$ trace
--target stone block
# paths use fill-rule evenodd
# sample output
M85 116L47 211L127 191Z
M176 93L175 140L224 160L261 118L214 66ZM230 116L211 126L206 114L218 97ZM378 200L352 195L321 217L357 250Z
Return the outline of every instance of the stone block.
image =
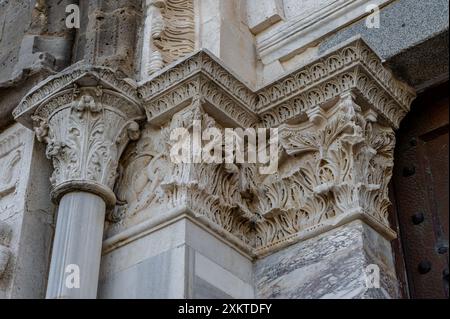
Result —
M256 294L258 298L316 299L391 298L398 298L398 291L393 260L390 243L369 226L362 222L357 220L316 237L296 244L256 262L255 271L255 278ZM372 288L366 285L366 273L368 265L377 265L380 270L380 288Z

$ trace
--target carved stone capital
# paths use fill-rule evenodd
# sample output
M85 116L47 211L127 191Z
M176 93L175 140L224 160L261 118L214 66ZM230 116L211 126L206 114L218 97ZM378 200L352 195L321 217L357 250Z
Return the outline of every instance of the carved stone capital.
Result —
M252 256L266 255L296 241L308 238L357 219L363 220L390 240L396 235L388 224L388 185L392 173L395 138L394 131L408 111L415 94L411 88L396 79L375 54L362 40L356 38L273 83L257 90L240 81L215 58L206 52L199 52L156 74L138 88L148 120L143 138L129 148L121 165L121 174L116 190L119 201L110 219L113 223L111 233L148 219L160 220L167 210L187 208L202 223L221 234L228 234L238 246ZM279 129L278 171L270 175L259 174L258 164L216 164L198 163L174 165L171 161L168 148L170 130L182 126L190 131L194 119L204 121L204 127L213 127L221 132L227 128L256 128Z
M53 161L54 171L51 178L52 188L52 197L57 201L66 193L78 190L95 193L103 198L108 205L114 205L116 200L113 189L117 173L118 162L123 151L130 140L135 140L139 138L139 126L137 122L142 119L143 115L134 87L127 82L117 78L110 69L96 68L88 68L71 70L53 77L32 90L24 99L15 111L16 119L29 127L33 128L39 141L47 144L46 156Z

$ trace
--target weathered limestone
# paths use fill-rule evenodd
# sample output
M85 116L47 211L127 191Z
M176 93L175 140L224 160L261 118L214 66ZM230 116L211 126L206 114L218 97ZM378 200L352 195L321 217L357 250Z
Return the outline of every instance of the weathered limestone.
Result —
M9 247L11 236L11 230L9 226L9 225L4 222L0 222L0 278L2 277L5 272L9 262L11 253Z
M110 214L105 242L116 241L129 246L140 240L129 234L129 229L142 230L150 223L155 230L154 237L159 231L158 226L177 220L170 212L189 210L198 223L223 237L227 244L256 260L256 296L274 297L278 295L304 298L309 295L323 297L396 297L395 274L389 243L396 235L389 227L387 211L389 204L387 189L393 165L394 133L414 97L412 90L394 78L391 72L383 67L378 57L361 40L357 39L344 44L275 83L255 92L237 79L214 58L203 52L191 56L170 68L157 73L139 88L148 121L141 138L125 152L116 189L119 203ZM280 164L277 174L264 176L259 174L256 165L236 165L232 168L222 164L173 164L169 157L171 129L183 127L191 131L193 120L201 121L202 126L222 130L226 127L276 127L280 129ZM290 260L289 245L312 245L318 252L329 246L338 250L327 258L332 260L342 253L342 273L354 272L355 279L342 283L335 289L321 283L320 272L311 277L302 277L277 291L265 278L268 267L278 268L270 255L286 253ZM366 290L364 278L365 266L377 264L389 279L380 291ZM105 281L103 291L114 291L111 297L123 296L117 291L126 278L124 273ZM321 242L319 238L331 238L340 228L343 233L333 244ZM147 294L145 287L135 290L136 297L157 297L161 295ZM346 240L347 233L351 234L348 249L341 253L338 249ZM135 261L130 265L134 270L129 276L140 276ZM311 278L313 286L302 288L304 278ZM106 269L114 272L114 264L105 265ZM109 257L112 244L108 244L106 253ZM175 296L167 290L161 296ZM153 261L154 268L163 261ZM306 289L296 293L290 291Z
M251 86L256 86L257 72L257 58L254 46L254 37L248 26L246 8L246 0L220 1L222 0L208 0L206 1L197 1L198 5L198 12L196 16L198 44L199 49L207 50L224 62L224 64Z
M141 62L141 80L147 80L150 75L160 70L166 65L175 61L194 51L196 45L194 0L145 0L145 18Z
M3 1L0 5L0 43L6 46L0 55L0 61L5 67L0 72L0 86L10 83L16 83L24 80L30 75L44 71L59 71L68 65L70 61L74 30L66 28L65 19L55 18L65 15L65 7L70 3L77 3L77 1L67 0L60 1L59 5L53 5L47 1L41 0L31 1ZM23 21L22 25L17 25L17 21ZM11 64L7 59L16 62ZM4 81L5 77L10 81ZM19 28L23 28L23 33Z
M76 67L52 77L31 91L14 112L17 120L34 129L39 140L47 144L46 154L53 161L52 197L60 205L47 298L95 298L100 256L100 246L106 207L110 207L106 242L134 228L139 230L148 222L155 228L162 223L173 223L174 218L167 211L188 211L192 220L224 238L225 243L251 259L269 255L299 241L311 238L356 220L364 221L388 240L396 237L387 220L387 186L391 175L394 140L393 131L407 112L414 95L413 91L395 79L390 71L384 68L376 55L361 40L357 39L342 45L277 82L255 92L244 84L207 53L199 52L168 68L156 73L140 86L116 77L110 69L99 67ZM255 164L227 166L223 164L174 164L170 158L170 131L181 126L191 131L194 119L200 121L204 126L222 131L227 127L256 127L277 128L281 131L280 165L276 175L260 175ZM207 282L217 277L204 273L196 288L187 294L187 285L178 286L164 294L169 297L206 296ZM82 290L67 289L64 270L73 263L80 267ZM176 273L187 278L196 274L197 268L186 268L178 260L185 260L188 250L174 250L171 259L177 269ZM117 273L117 279L105 280L102 296L117 297L117 283L123 283L123 276L140 276L136 273ZM145 110L148 122L140 139L138 121L143 119L141 104ZM228 297L231 291L216 283L225 295L216 291L209 294ZM128 148L117 172L122 153L130 140L139 140ZM198 267L207 267L208 261L198 257ZM146 296L146 286L136 292L136 297ZM246 278L247 291L246 296L251 296L252 286ZM75 234L70 230L84 228L85 232Z
M220 129L219 121L243 128L256 126L279 127L282 133L282 142L285 155L277 176L261 177L249 172L253 181L246 181L245 170L253 170L250 166L235 176L237 183L226 193L216 186L217 193L209 193L211 180L200 181L201 194L197 194L194 202L198 205L200 196L215 207L213 217L207 208L203 214L210 221L229 231L261 253L266 253L278 245L311 235L355 218L364 218L374 227L383 231L388 238L394 236L387 226L387 185L390 178L394 142L393 131L407 112L414 95L410 89L396 81L388 70L384 69L378 59L359 39L338 49L276 83L254 93L230 74L206 54L194 55L144 84L140 89L149 122L169 129L187 123L198 117ZM160 174L148 179L153 191L161 188L164 201L158 198L159 192L150 191L158 205L167 205L166 198L171 198L168 185L179 185L175 177L180 168L171 168L171 163L163 156L168 152L146 143L142 152L152 154L166 170L154 170ZM192 165L189 169L192 175L192 183L197 183L197 176L217 175L220 167ZM155 131L148 136L154 136L156 146L168 143L167 135ZM248 203L241 197L244 192L251 192L254 202ZM138 211L151 206L151 201L136 206ZM250 224L256 222L256 233L248 235ZM226 209L238 209L239 214L229 213ZM238 184L247 185L248 189L240 189ZM235 216L236 220L217 216ZM216 197L221 198L221 202L210 201ZM168 175L176 181L166 182ZM296 223L285 224L286 218ZM190 105L184 112L179 110ZM294 126L285 123L300 123ZM259 114L261 121L254 115Z
M105 0L101 1L80 1L80 10L83 16L82 18L85 22L77 32L74 49L74 62L84 60L85 63L92 65L106 66L123 73L130 77L134 76L136 68L135 61L135 57L137 50L136 44L138 36L139 24L142 15L140 1L132 0L117 1L115 0Z

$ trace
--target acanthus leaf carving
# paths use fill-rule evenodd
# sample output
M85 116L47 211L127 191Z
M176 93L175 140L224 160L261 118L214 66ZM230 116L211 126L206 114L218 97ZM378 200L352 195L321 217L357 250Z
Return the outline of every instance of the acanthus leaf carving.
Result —
M57 200L67 192L77 190L93 192L104 198L108 205L114 205L116 199L112 190L117 176L117 169L119 158L129 141L138 139L140 128L138 122L144 117L137 98L137 93L129 90L129 84L111 75L109 69L80 67L81 69L69 70L64 76L56 76L37 87L24 99L18 109L21 113L17 118L26 125L33 127L38 141L46 144L46 155L52 161L54 169L51 179L53 199ZM85 86L85 79L98 85ZM47 99L42 98L44 94L48 95ZM33 105L29 107L31 100Z

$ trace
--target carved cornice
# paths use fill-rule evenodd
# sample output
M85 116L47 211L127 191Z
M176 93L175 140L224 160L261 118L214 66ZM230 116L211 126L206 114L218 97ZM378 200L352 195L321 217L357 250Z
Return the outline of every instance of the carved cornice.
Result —
M114 205L115 197L112 191L116 179L118 162L121 155L129 140L133 140L139 138L139 126L136 121L143 120L143 114L135 87L124 80L117 78L114 72L108 68L90 67L82 67L70 69L49 79L33 89L22 101L14 113L18 121L29 127L33 128L39 141L47 144L46 156L53 161L54 171L51 178L52 186L52 196L56 201L67 192L78 190L93 192L103 197L108 205Z
M145 104L147 118L150 123L161 124L182 108L184 106L189 105L193 98L199 96L218 112L228 119L228 121L233 123L233 126L244 127L254 127L259 121L258 116L249 110L241 103L228 94L219 85L202 74L198 74L191 77L191 78L168 90L164 94L152 99Z
M161 70L163 66L171 63L193 52L195 48L195 21L194 4L193 0L145 0L145 6L144 41L142 51L142 71L141 78L145 80L152 74Z
M395 138L395 133L391 128L378 121L376 113L371 110L364 111L355 101L355 97L350 94L341 96L340 100L326 112L322 112L320 121L311 117L309 122L293 125L282 125L281 141L288 158L284 167L280 172L280 177L269 183L264 185L269 200L264 205L264 221L256 225L256 250L258 254L263 254L291 242L331 228L354 219L362 219L389 239L395 238L395 233L389 228L388 209L390 203L388 195L388 186L392 173Z
M188 208L209 227L229 233L250 255L262 256L298 240L307 238L356 219L362 219L390 240L396 236L389 226L387 210L390 204L387 187L392 173L395 136L393 129L378 119L377 112L357 105L355 94L346 93L340 96L339 100L325 110L318 106L310 113L308 121L293 125L281 125L280 130L282 149L279 170L275 175L263 176L259 174L256 165L233 165L229 167L225 164L175 164L170 161L168 148L170 144L168 137L171 128L177 128L193 122L195 118L205 120L204 127L222 128L204 108L209 104L205 99L199 106L195 99L180 110L160 129L151 125L143 131L143 136L122 168L123 175L119 180L118 196L122 204L110 218L115 222L132 224L137 216L147 216L142 218L160 218L165 209Z
M190 56L184 60L163 70L156 74L139 88L139 92L144 101L144 106L150 110L154 107L155 101L167 99L166 95L173 93L188 80L200 75L216 85L217 89L234 100L239 108L251 112L254 116L259 118L262 126L275 127L288 122L304 120L308 111L317 106L321 106L334 101L342 94L348 91L356 92L366 107L374 109L382 118L394 128L398 128L400 122L409 110L410 105L416 96L414 90L394 77L391 71L384 67L376 54L360 39L356 39L275 82L261 89L253 90L239 80L225 67L207 52L203 51ZM175 99L172 103L166 103L165 110L175 110L180 106Z

